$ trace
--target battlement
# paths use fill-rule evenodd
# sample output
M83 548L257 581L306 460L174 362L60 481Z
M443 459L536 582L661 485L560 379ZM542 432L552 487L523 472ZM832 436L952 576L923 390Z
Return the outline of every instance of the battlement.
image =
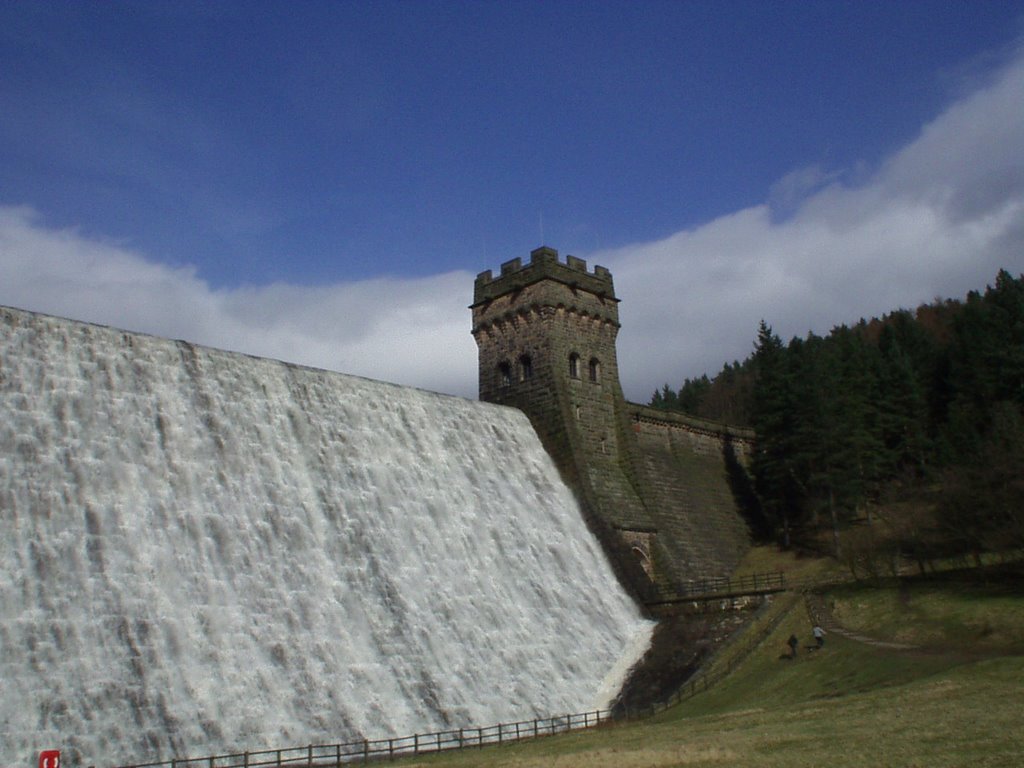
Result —
M588 272L585 260L568 255L565 263L561 262L557 250L545 246L532 250L529 263L525 265L519 257L504 262L500 268L500 275L495 278L490 269L477 274L474 286L474 306L490 301L499 296L516 291L543 280L553 280L573 288L591 293L603 299L616 301L611 273L604 266L595 266L593 272Z

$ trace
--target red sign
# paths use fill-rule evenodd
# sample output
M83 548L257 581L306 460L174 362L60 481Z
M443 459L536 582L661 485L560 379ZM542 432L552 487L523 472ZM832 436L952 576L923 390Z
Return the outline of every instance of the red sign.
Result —
M60 768L60 750L44 750L39 753L39 759L38 768Z

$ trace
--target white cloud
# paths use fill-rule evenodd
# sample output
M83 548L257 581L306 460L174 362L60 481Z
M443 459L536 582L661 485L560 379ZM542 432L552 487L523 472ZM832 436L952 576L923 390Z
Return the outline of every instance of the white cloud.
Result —
M840 174L836 172L827 173L818 165L810 165L793 171L785 175L772 186L769 192L769 205L775 217L781 219L792 215L799 207L812 193L839 178Z
M119 246L85 238L72 231L55 231L40 225L31 211L24 208L0 208L0 304L148 333L408 385L471 397L476 394L475 347L468 330L473 277L468 273L455 272L416 280L381 279L311 288L282 285L214 291L190 269L173 269L147 261L143 256Z
M828 330L835 325L984 287L1001 267L1024 273L1024 82L1024 57L1018 57L983 86L959 99L875 171L855 186L838 181L846 174L807 166L780 180L768 201L661 240L588 255L588 261L611 268L621 300L620 371L627 398L644 400L665 381L677 387L683 377L717 372L723 363L748 356L759 320L765 318L783 338ZM124 247L45 227L26 208L0 208L0 303L465 396L476 394L476 353L468 327L473 275L456 272L420 279L380 279L309 288L279 284L214 292L192 269L170 269Z
M770 204L750 208L655 242L590 255L589 261L607 266L614 275L623 323L618 345L621 377L628 398L644 400L665 381L677 387L684 377L717 372L723 364L749 355L759 320L764 318L784 339L809 332L826 333L832 327L902 307L911 308L939 296L956 298L992 282L999 268L1024 273L1024 60L1020 56L988 84L958 101L922 129L918 137L857 186L844 185L813 166L795 171L775 186L773 199L792 206L780 220Z

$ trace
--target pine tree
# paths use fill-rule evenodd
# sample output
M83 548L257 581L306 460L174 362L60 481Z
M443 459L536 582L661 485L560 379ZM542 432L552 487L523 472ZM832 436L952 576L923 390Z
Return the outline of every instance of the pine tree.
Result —
M928 462L929 442L929 414L926 385L934 366L931 354L922 351L931 348L926 336L914 334L917 338L910 342L917 355L917 360L904 346L913 326L908 323L909 316L905 314L897 322L883 328L878 345L878 359L879 367L875 397L878 409L879 429L883 452L881 469L888 478L908 477L915 480L923 476Z
M761 500L763 510L778 532L783 546L790 548L794 512L798 507L799 492L793 471L791 448L794 433L793 424L792 391L785 347L763 319L759 326L754 356L755 382L752 396L754 403L752 425L755 432L755 444L752 461L755 488Z
M698 378L685 380L679 391L677 406L682 412L693 415L699 415L703 402L711 387L711 383L706 374Z

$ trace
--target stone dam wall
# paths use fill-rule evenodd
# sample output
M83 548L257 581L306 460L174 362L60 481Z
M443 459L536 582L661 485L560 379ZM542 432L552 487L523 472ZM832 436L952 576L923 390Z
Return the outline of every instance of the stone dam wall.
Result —
M639 493L660 535L667 540L673 558L671 571L678 581L730 574L750 545L749 529L740 512L735 482L742 482L752 443L752 433L640 405L629 403L626 408L630 416L634 441L635 460L639 465Z
M619 381L616 340L620 323L611 272L599 265L590 272L584 260L569 256L563 264L554 248L535 248L528 264L517 258L503 263L497 277L489 270L479 274L475 283L472 331L479 349L479 399L520 408L526 414L569 485L575 490L590 526L602 542L621 579L642 602L652 591L671 589L690 580L730 574L749 545L750 537L739 499L753 435L746 431L626 402Z

